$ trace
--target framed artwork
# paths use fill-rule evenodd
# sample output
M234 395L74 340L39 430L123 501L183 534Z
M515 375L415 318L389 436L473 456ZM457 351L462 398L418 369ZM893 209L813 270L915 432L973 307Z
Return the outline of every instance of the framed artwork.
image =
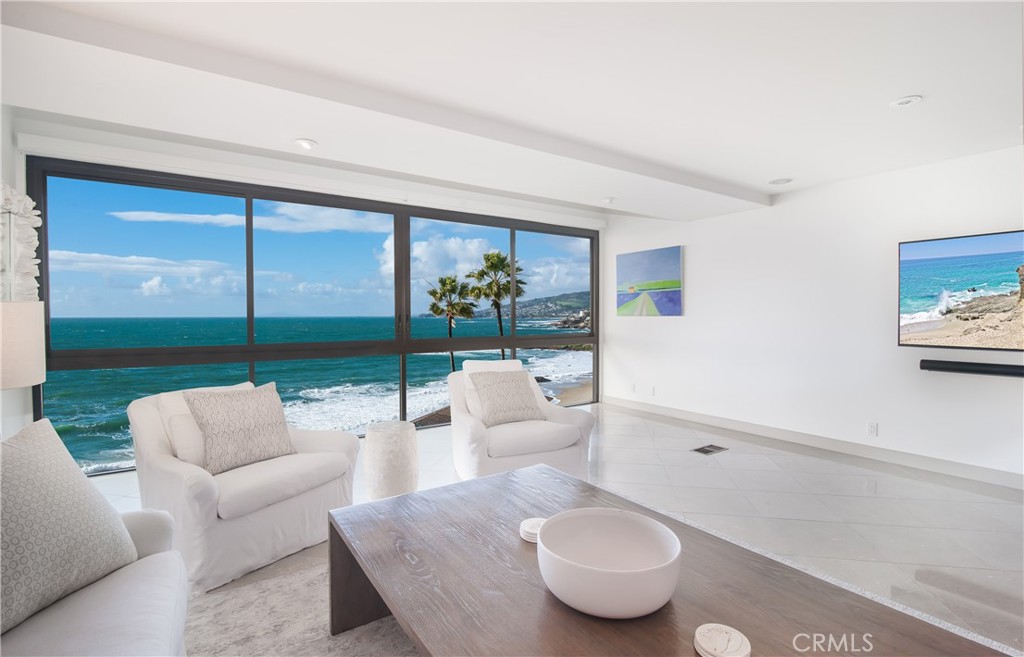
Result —
M622 254L616 256L617 316L682 316L682 245Z

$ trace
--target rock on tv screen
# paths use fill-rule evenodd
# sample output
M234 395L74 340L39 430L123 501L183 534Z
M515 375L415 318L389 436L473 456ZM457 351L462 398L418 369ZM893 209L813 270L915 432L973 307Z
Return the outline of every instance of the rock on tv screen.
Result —
M899 244L899 345L1004 350L1024 350L1024 230L1018 231L907 242Z

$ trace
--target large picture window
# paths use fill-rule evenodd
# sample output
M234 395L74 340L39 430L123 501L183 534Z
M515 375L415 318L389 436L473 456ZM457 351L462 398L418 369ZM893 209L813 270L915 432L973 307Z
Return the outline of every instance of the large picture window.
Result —
M447 423L446 376L466 359L522 358L556 404L590 403L595 399L597 328L595 324L597 232L593 231L292 190L51 159L29 157L29 192L41 208L41 293L47 308L48 379L37 396L36 416L48 416L80 465L88 474L128 468L134 461L125 408L133 399L165 391L200 386L276 382L290 423L300 427L344 429L362 434L371 423L404 418L424 427Z

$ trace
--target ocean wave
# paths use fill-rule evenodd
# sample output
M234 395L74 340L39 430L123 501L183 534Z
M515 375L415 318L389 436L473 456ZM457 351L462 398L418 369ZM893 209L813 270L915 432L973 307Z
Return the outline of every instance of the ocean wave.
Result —
M299 393L300 399L287 402L283 406L288 423L298 427L313 429L340 429L362 434L370 424L397 419L399 407L399 394L396 384L352 384L306 389ZM547 396L556 397L563 390L592 381L593 360L590 352L540 350L520 350L520 356L533 375L549 379L540 386ZM413 420L449 406L449 398L446 378L410 387L407 393L407 417Z
M955 292L943 289L939 295L937 304L929 310L900 315L900 326L916 323L938 320L956 308L974 299L986 296L1004 295L1016 291L1019 287L1013 284L1003 283L995 287L990 287L986 284Z
M136 467L135 459L130 460L105 462L99 463L79 463L82 470L86 475L100 474L132 469Z

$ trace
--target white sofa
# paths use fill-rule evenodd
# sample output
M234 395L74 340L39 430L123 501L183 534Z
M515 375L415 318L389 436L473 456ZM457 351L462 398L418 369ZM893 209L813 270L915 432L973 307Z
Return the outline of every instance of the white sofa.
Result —
M138 551L138 560L119 569L41 610L0 636L0 651L4 656L39 655L139 655L185 655L184 636L189 588L185 566L180 554L172 549L173 519L164 511L144 510L124 513L122 518Z
M531 376L530 384L546 419L522 421L488 427L470 411L467 401L467 387L471 387L470 373L489 371L510 371L523 369L520 359L496 361L464 361L462 370L448 375L454 462L457 474L464 480L544 463L583 480L588 478L590 437L596 420L592 414L584 410L567 408L550 403Z
M290 554L327 540L328 511L352 504L353 475L359 447L357 436L343 431L313 431L288 428L296 453L258 462L214 475L205 469L177 458L169 436L168 409L183 406L182 390L136 399L127 408L133 439L142 506L170 511L175 523L175 546L183 555L191 582L200 590L207 591ZM243 384L234 388L251 388L253 384Z

